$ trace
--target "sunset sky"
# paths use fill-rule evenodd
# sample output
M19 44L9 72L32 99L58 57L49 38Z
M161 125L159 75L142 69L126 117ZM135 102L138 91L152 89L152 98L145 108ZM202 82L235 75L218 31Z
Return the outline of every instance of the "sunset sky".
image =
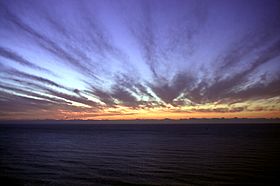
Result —
M0 119L159 119L170 118L174 119L195 118L239 117L246 118L280 118L280 0L208 0L155 0L86 0L0 0Z

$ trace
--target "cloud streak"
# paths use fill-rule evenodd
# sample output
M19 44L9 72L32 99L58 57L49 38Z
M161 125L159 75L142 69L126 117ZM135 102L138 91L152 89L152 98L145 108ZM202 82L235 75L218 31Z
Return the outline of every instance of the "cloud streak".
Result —
M60 1L49 1L49 5L39 1L29 4L21 2L13 3L6 1L1 2L0 35L6 37L1 37L0 56L0 112L3 118L24 117L32 117L28 112L44 113L45 118L52 117L67 118L80 117L92 118L125 116L138 118L145 117L154 112L163 118L176 113L210 113L236 114L248 112L260 113L270 111L279 112L279 102L273 103L268 99L278 99L280 95L279 78L280 40L279 36L280 26L276 20L280 20L278 2L272 0L261 7L257 1L248 6L240 1L231 2L230 7L218 1L213 2L189 1L142 1L131 3L127 1L117 6L111 1L112 6L108 6L108 2L94 1L77 2L69 0L62 5ZM237 105L250 103L261 104L250 109ZM210 104L209 108L202 107ZM235 22L242 17L242 21ZM261 100L267 100L264 104Z

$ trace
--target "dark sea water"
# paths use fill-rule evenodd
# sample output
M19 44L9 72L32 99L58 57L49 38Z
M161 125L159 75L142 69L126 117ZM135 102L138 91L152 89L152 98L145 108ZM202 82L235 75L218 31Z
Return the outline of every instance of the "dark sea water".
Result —
M32 124L17 124L5 125L1 124L0 129L0 179L1 185L107 185L221 185L228 184L239 185L243 184L258 185L277 185L279 177L275 174L279 171L280 147L280 125L259 124L251 125L210 124L192 125L102 125Z

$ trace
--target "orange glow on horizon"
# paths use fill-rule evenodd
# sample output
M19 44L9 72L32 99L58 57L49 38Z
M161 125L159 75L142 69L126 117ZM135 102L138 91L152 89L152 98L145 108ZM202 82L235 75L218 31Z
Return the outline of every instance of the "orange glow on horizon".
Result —
M171 105L167 105L163 107L149 107L135 108L127 107L119 105L114 108L109 108L105 107L101 109L97 110L80 106L76 106L74 110L69 110L53 108L48 110L43 111L36 111L27 113L25 112L6 115L2 115L0 119L8 119L12 118L17 120L24 119L38 120L45 119L68 120L125 120L148 119L162 120L163 119L175 119L173 120L196 118L280 118L280 109L278 105L273 105L271 101L264 102L262 101L253 101L244 103L238 103L230 105L224 104L212 103L201 105L191 106L187 106L175 107Z

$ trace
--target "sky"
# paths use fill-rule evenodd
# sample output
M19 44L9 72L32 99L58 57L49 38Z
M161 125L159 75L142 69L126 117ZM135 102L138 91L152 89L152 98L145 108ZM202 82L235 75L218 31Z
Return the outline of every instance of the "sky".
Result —
M27 119L114 119L157 119L220 118L280 118L280 0L237 0L231 1L219 0L64 0L0 0L0 120Z

